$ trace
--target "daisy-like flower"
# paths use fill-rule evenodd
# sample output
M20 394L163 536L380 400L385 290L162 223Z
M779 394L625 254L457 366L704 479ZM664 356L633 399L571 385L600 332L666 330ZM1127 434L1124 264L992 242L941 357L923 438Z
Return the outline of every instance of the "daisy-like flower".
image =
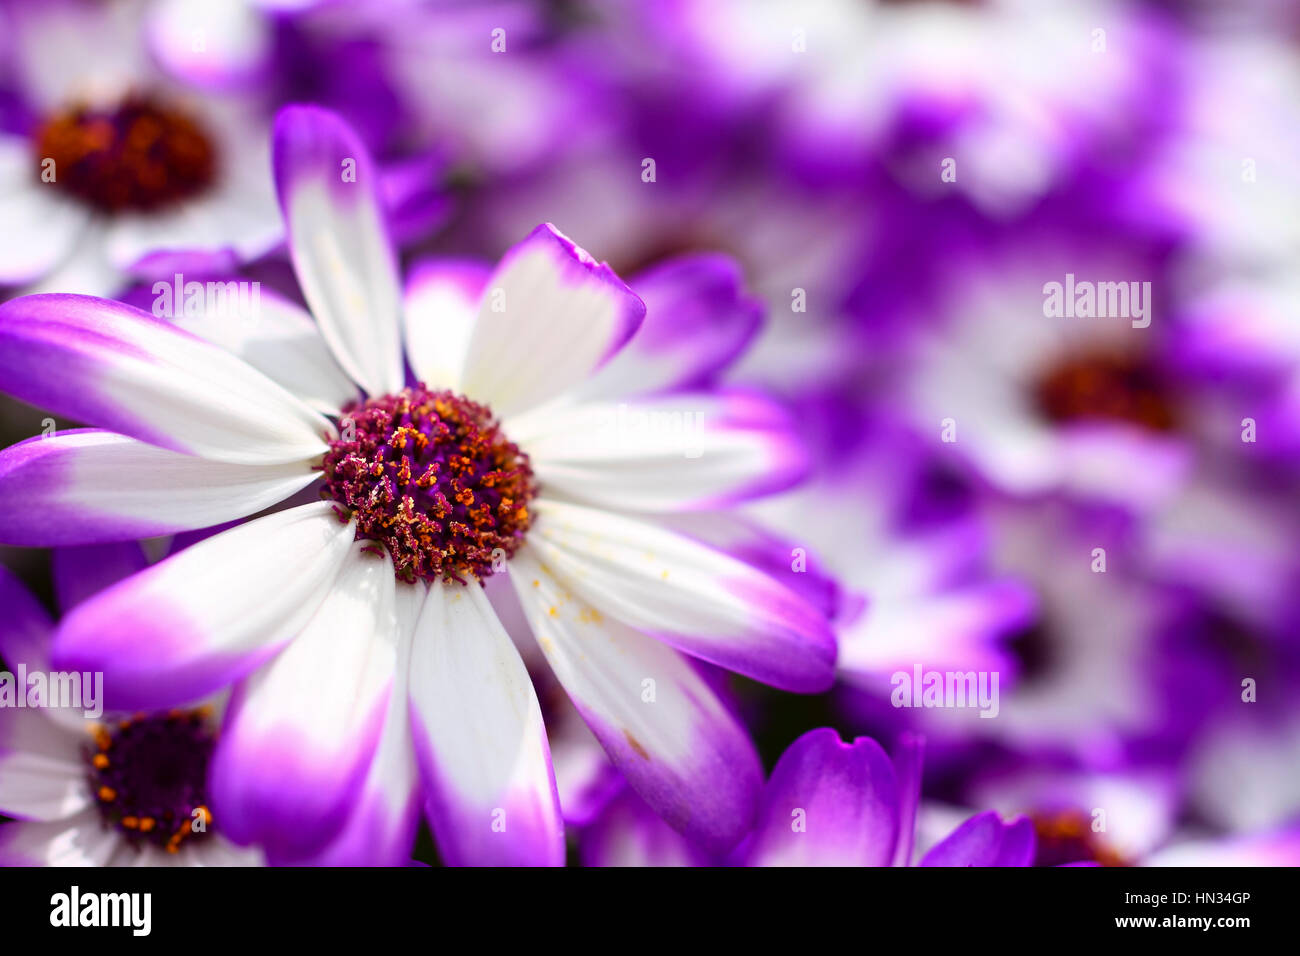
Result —
M1126 740L1180 732L1176 699L1160 691L1164 667L1158 638L1176 621L1177 602L1169 590L1113 571L1137 564L1129 521L1115 512L1051 499L1030 504L988 500L980 508L992 535L991 563L998 572L1024 581L1034 592L1038 612L1031 625L1013 634L1005 646L1014 654L1016 680L1003 682L997 719L968 719L970 712L940 707L927 713L927 733L960 733L994 738L1020 748L1058 748L1084 759L1104 759ZM1111 571L1098 572L1103 554Z
M1179 823L1186 814L1183 772L1167 764L1146 765L1122 759L1106 770L1080 768L1046 752L996 762L969 784L969 801L1004 814L1022 814L1031 821L1036 838L1035 866L1293 866L1300 857L1300 834L1292 821L1237 830L1209 829L1199 811L1191 828ZM918 823L919 840L945 833L954 821L970 811L931 803L922 808ZM1224 779L1246 779L1230 767L1217 768Z
M448 863L562 863L562 825L541 711L524 667L479 582L504 571L549 664L615 765L672 826L718 851L728 849L750 828L762 772L749 739L687 659L692 655L786 690L817 693L831 684L836 647L824 616L781 584L730 555L656 523L653 514L714 509L797 480L804 464L790 418L753 393L673 392L640 405L617 401L695 380L688 342L698 311L657 315L639 336L645 306L612 272L547 224L510 250L495 270L471 261L432 262L414 270L404 296L378 201L375 167L356 135L335 115L315 107L284 109L275 129L275 173L296 273L314 319L287 302L264 297L260 321L235 331L218 317L180 329L120 303L68 295L26 297L0 306L0 384L19 398L102 428L27 440L0 457L0 509L8 542L36 546L160 535L246 517L315 485L323 500L271 513L206 539L81 605L63 623L55 643L56 666L104 672L107 704L123 708L179 706L238 681L214 760L214 809L235 841L265 843L277 859L403 859L420 793Z
M1143 250L1132 252L1121 245L1100 255L1049 231L1032 245L1017 241L997 249L994 267L982 252L951 264L935 309L946 321L919 334L898 363L903 370L890 385L885 400L935 444L966 462L987 483L1008 494L1030 496L1056 492L1142 511L1158 504L1185 480L1191 454L1187 433L1187 386L1164 361L1163 344L1171 334L1167 317L1150 318L1163 307L1160 259ZM1137 283L1146 317L1065 317L1050 310L1047 285L1076 274L1081 283Z
M1037 838L1036 866L1086 865L1135 866L1170 837L1182 802L1178 775L1169 766L1118 757L1105 769L1085 767L1051 750L1030 750L989 760L967 785L967 802L1006 814L1023 814L1032 821ZM936 805L923 814L923 825L941 829L944 817L963 810Z
M0 283L32 291L54 290L112 295L134 274L171 269L227 268L267 253L283 236L272 189L261 172L268 156L267 124L250 97L201 96L165 78L148 57L139 4L82 4L57 0L48 4L13 4L0 11L0 21L17 40L8 81L20 106L16 120L0 130L0 219L6 226L0 238Z
M764 790L761 808L752 834L724 861L669 830L634 793L625 791L610 801L596 820L582 832L581 848L584 864L593 866L672 865L818 866L907 866L913 864L921 769L921 741L906 735L892 760L874 740L863 736L846 745L835 730L821 727L803 734L781 755ZM1007 824L993 811L967 818L919 858L918 866L1029 866L1035 856L1035 834L1029 818L1017 817Z
M0 865L256 865L261 853L236 847L223 837L207 803L207 771L216 740L218 700L200 707L155 714L110 715L88 720L84 710L59 706L0 707L0 813L20 819L0 826ZM49 645L54 625L46 611L12 574L0 567L0 597L7 611L0 626L0 653L6 665L24 675L49 674ZM108 581L144 567L144 554L134 542L57 551L54 560L57 595L64 609Z

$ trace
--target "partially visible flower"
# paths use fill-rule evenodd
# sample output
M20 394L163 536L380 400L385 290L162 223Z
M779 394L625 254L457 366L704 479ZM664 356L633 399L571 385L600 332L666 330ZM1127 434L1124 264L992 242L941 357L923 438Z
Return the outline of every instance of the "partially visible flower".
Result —
M1165 671L1160 635L1173 625L1181 605L1176 595L1130 572L1140 552L1127 516L1107 509L1086 509L1052 498L1034 502L985 501L981 509L991 533L990 563L999 573L1016 577L1034 590L1038 612L1032 624L1010 635L1004 646L1016 659L1016 681L1003 690L996 719L964 720L970 711L937 708L930 715L927 733L942 734L941 725L1024 747L1058 746L1093 760L1112 755L1126 740L1177 737L1188 731L1181 726L1181 702L1163 693Z
M977 772L967 791L967 804L992 808L1004 814L1022 814L1031 820L1037 836L1035 866L1091 864L1109 866L1133 866L1167 839L1175 826L1182 794L1176 774L1166 765L1148 765L1116 755L1105 769L1089 768L1042 749L999 760Z
M1074 241L1060 241L1053 232L951 260L935 304L940 320L920 329L896 356L900 367L880 385L882 406L896 410L934 445L968 464L982 481L1013 495L1035 495L1058 492L1141 511L1162 500L1184 480L1192 459L1181 382L1168 364L1162 344L1174 335L1161 278L1164 274L1161 259L1147 248L1124 249L1112 244L1103 255ZM1091 316L1073 315L1076 296L1109 281L1124 294L1096 302Z
M0 707L0 813L21 819L0 826L0 865L254 865L261 861L260 851L235 847L222 834L209 806L208 767L218 734L220 699L197 707L152 714L105 714L100 718L85 718L85 706ZM50 674L49 646L55 626L44 609L12 574L0 567L0 598L6 610L0 629L0 656L11 671L21 665L26 675ZM55 552L56 585L65 611L89 592L144 566L144 554L134 542ZM84 685L82 705L89 705L89 685Z
M1253 633L1257 641L1241 641L1235 649L1241 657L1260 658L1250 648L1256 642L1283 652L1293 660L1300 652L1294 641L1300 621L1300 555L1294 545L1300 533L1300 517L1293 508L1293 491L1286 477L1267 473L1252 456L1250 446L1237 440L1238 459L1222 456L1199 467L1195 478L1150 513L1140 525L1136 543L1143 568L1155 579L1190 590L1205 601L1219 618L1221 631L1227 621L1238 639ZM1276 667L1277 676L1290 673L1290 667Z
M84 4L57 0L47 4L15 4L4 8L17 42L11 82L25 112L22 120L0 134L0 216L7 225L0 242L0 284L107 295L122 287L132 272L235 264L267 253L281 241L283 234L266 171L269 160L266 124L250 99L199 96L168 81L151 63L144 49L138 4Z
M637 335L645 305L609 270L549 225L540 226L495 268L465 260L430 262L416 269L404 297L378 202L375 166L353 132L330 112L301 106L283 110L276 128L276 173L295 269L316 321L288 301L271 300L248 335L227 337L218 314L183 331L122 304L74 296L34 296L0 305L0 382L23 399L118 432L91 429L26 441L0 458L0 507L8 540L30 546L159 535L253 515L316 483L324 501L276 512L215 535L80 606L59 629L55 663L105 672L112 700L127 707L179 705L238 681L215 763L215 806L235 840L266 843L277 860L313 860L343 839L356 860L402 858L422 793L444 859L456 863L562 863L562 826L540 707L523 665L479 582L505 570L549 664L614 763L672 825L718 851L730 848L749 827L761 774L751 742L681 652L791 691L818 692L831 684L836 646L823 614L791 591L733 556L657 525L657 513L724 508L799 480L805 461L790 418L757 393L672 390L714 370L729 347L688 356L674 345L711 312L674 311L652 317L679 333ZM356 159L356 180L339 176L345 159ZM224 340L236 355L193 334Z
M1266 693L1280 691L1289 699L1282 701L1240 703L1240 681L1235 674L1226 675L1229 695L1236 691L1237 713L1224 714L1204 731L1186 761L1187 802L1201 821L1235 837L1293 825L1300 815L1300 707L1295 706L1296 680L1294 672L1285 680L1276 680L1265 670L1258 679Z
M1250 816L1259 806L1249 806L1234 820L1204 817L1205 805L1195 797L1196 781L1168 762L1121 760L1106 769L1094 769L1063 763L1044 752L978 773L969 790L969 802L1005 813L1022 813L1032 820L1037 837L1036 865L1157 866L1293 866L1300 862L1300 836L1294 823L1294 807L1270 819ZM1233 785L1260 777L1255 796L1284 783L1283 776L1250 761L1256 754L1246 753L1236 767L1221 759L1212 770L1230 803L1248 801L1251 796ZM958 811L928 806L922 812L923 827L939 833ZM1202 822L1188 823L1188 810Z
M656 865L833 866L912 866L921 769L921 743L906 737L893 760L870 738L860 737L846 745L830 727L807 732L793 742L777 762L766 785L754 830L730 857L717 857L666 828L630 790L614 799L581 837L583 864L595 866ZM916 866L1028 866L1034 856L1034 835L1029 820L1022 817L1005 824L994 812L973 815L922 857Z

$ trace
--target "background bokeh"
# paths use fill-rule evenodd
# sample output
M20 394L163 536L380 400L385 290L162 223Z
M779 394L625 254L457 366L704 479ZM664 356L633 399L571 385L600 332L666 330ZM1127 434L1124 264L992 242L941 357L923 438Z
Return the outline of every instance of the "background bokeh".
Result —
M629 279L693 252L731 256L766 321L729 383L772 389L793 406L814 453L810 482L752 511L773 534L763 554L807 556L795 583L833 609L842 641L839 684L830 694L801 698L733 680L730 686L768 767L800 733L821 725L891 744L910 731L926 737L922 843L975 809L1031 814L1044 862L1289 861L1300 844L1300 215L1300 6L1281 0L933 0L479 0L225 0L3 0L0 4L0 296L50 290L126 297L159 277L244 274L294 294L280 243L265 141L275 109L287 102L316 101L344 113L383 163L393 226L405 253L495 258L545 220ZM206 130L217 166L213 202L170 215L46 206L31 197L32 151L74 104L109 110L132 95L175 106ZM917 666L999 674L999 713L893 707L890 676ZM1138 283L1146 315L1045 315L1046 283ZM48 554L4 548L0 560L49 600ZM3 445L40 433L43 413L4 399Z

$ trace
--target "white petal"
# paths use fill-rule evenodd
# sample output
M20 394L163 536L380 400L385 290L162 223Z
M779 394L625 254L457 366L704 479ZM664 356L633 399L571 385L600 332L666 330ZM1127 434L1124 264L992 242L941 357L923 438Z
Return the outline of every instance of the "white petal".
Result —
M192 313L187 301L183 309L173 290L174 324L237 355L252 366L270 377L314 409L327 414L336 414L343 405L357 397L357 388L338 365L310 315L296 304L267 289L238 290L251 308L208 308L213 304L232 301L230 283L211 283L206 286L202 304ZM220 298L207 291L216 287Z
M455 865L521 864L526 865L563 865L563 827L540 707L526 669L480 585L444 583L432 586L414 635L409 690L418 754L425 783L431 821L444 859Z
M39 820L57 820L69 817L92 805L87 778L88 769L79 748L89 742L88 735L80 737L53 722L44 710L13 707L5 707L0 710L0 814Z
M717 851L729 850L748 830L761 784L761 768L746 734L695 670L680 654L663 644L601 614L595 607L574 596L526 546L511 563L509 573L536 637L554 673L613 762L642 797L674 827Z
M106 242L109 231L108 221L101 217L92 217L83 221L83 225L66 254L52 269L21 287L21 294L68 293L98 296L112 296L121 292L128 282L128 277L110 261L106 249Z
M471 260L429 260L415 265L408 278L404 294L404 331L408 360L418 379L430 387L459 391L462 368L484 289L491 273L490 266Z
M256 78L259 68L274 49L273 38L274 22L252 3L244 2L209 3L204 0L159 0L150 9L147 24L151 50L166 69L195 83L220 87L244 83ZM197 35L205 38L201 48L196 48L194 39Z
M0 369L7 391L20 399L80 421L179 451L233 463L262 464L297 461L321 454L334 427L268 377L226 351L122 303L82 296L56 294L21 297L0 304ZM68 379L76 379L77 388L67 388Z
M638 327L645 314L645 307L607 265L601 264L548 224L541 226L505 255L488 282L469 344L461 381L467 396L490 405L499 416L510 416L535 406L580 383L621 349Z
M247 674L291 640L314 613L329 590L356 537L354 524L340 522L330 502L320 502L265 516L203 540L77 606L64 620L55 641L54 664L57 669L103 671L106 706L115 709L151 709L192 702Z
M354 131L337 115L317 107L293 106L283 109L277 118L274 136L276 183L288 234L292 259L304 296L340 366L373 397L401 390L404 378L399 322L401 305L397 261L380 206L378 169Z
M164 449L117 434L96 430L70 430L44 438L34 438L0 452L0 536L8 543L28 546L57 547L152 537L212 526L253 514L286 499L315 480L319 474L306 461L279 465L246 465L217 462Z
M777 406L757 396L739 392L724 394L681 394L618 404L594 404L542 409L505 423L505 432L529 454L536 475L548 495L621 510L640 511L721 509L743 500L787 489L806 473L808 459L790 416Z
M240 844L256 843L309 853L337 834L345 823L381 735L396 674L398 643L394 569L387 553L375 554L372 542L356 541L329 591L310 620L284 651L245 681L232 700L212 768L214 810L228 836Z
M532 506L537 518L527 540L542 562L575 593L603 613L664 640L683 651L783 689L812 693L826 690L833 681L835 641L824 615L778 582L750 566L683 535L608 512L540 498Z
M108 866L114 855L125 843L116 829L103 827L95 810L87 810L70 819L45 822L20 822L0 825L0 866Z
M40 168L27 142L20 143L25 163L18 168L9 170L14 164L7 154L14 150L13 139L0 137L0 222L5 225L0 231L0 284L18 284L33 280L53 270L71 254L90 217L85 209L58 193L59 185L42 183L39 178ZM16 183L6 173L22 177Z
M341 831L324 846L304 858L289 860L294 865L333 866L398 866L408 863L419 817L420 789L411 732L407 691L412 635L428 589L424 583L396 582L397 650L396 669L383 730L364 783L349 809L349 816Z

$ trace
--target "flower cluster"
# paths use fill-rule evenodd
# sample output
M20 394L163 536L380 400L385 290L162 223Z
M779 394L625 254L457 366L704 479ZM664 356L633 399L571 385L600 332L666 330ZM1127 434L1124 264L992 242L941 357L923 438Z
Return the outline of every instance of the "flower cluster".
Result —
M0 864L88 864L1033 866L1300 862L1300 308L1294 269L1300 253L1300 18L1269 0L903 3L874 0L583 0L199 2L0 1L0 639Z

